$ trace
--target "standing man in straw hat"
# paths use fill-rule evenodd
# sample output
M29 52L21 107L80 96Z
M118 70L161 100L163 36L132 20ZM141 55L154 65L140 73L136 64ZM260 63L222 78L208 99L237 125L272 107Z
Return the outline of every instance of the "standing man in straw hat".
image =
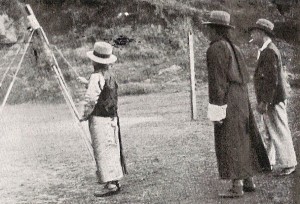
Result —
M207 59L209 94L208 117L214 124L215 146L220 179L228 179L232 181L232 188L227 192L220 194L221 197L230 198L239 197L243 196L244 192L253 192L256 188L252 177L259 172L266 170L270 172L270 167L268 157L253 117L248 95L247 83L249 82L249 76L243 56L239 48L233 44L229 38L229 32L233 27L230 23L230 14L223 11L212 11L210 14L210 21L202 23L206 26L206 33L208 38L211 42L207 52Z
M259 47L257 60L258 60L254 76L254 82L258 105L257 106L257 110L262 116L266 131L266 140L268 153L271 165L275 166L276 161L278 161L276 167L279 171L279 175L288 175L295 171L297 163L290 130L288 124L288 119L286 110L287 100L287 83L282 64L281 55L278 49L272 41L274 24L266 19L259 19L254 26L249 29L250 30L253 43Z
M94 46L94 50L87 53L87 56L92 60L94 68L94 73L92 73L90 78L85 96L84 105L84 114L81 121L88 120L89 122L89 126L97 169L96 173L99 183L105 184L103 189L99 192L95 192L95 196L102 197L112 195L118 193L120 190L119 180L123 177L126 170L122 152L122 148L118 114L117 113L118 97L117 90L118 86L114 78L109 71L110 66L117 60L116 56L112 54L112 46L105 42L96 42Z

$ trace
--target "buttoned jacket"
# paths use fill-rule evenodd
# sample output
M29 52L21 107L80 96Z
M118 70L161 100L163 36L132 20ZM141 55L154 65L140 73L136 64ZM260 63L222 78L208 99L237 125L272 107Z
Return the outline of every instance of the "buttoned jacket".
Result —
M258 59L257 65L254 76L254 82L256 95L258 103L264 102L270 105L275 105L280 103L284 101L288 97L287 90L287 83L283 68L282 63L281 55L278 49L273 42L270 42L267 47L263 50L261 52Z

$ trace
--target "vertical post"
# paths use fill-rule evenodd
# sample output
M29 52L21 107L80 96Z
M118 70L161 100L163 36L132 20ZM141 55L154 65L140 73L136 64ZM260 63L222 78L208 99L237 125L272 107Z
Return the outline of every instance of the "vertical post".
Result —
M197 114L196 99L195 82L195 76L194 59L194 45L193 34L191 30L189 33L189 50L190 68L190 75L191 95L191 116L192 120L196 120L197 118Z

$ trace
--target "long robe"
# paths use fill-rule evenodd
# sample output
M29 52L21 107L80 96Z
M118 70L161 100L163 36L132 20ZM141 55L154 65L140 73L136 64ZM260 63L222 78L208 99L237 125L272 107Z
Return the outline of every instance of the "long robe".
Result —
M84 117L89 117L89 128L91 135L92 145L94 152L97 170L96 172L99 183L106 183L106 182L119 180L127 173L124 159L122 149L119 120L117 113L117 85L115 81L111 76L106 80L101 72L92 73L85 97L85 108Z
M266 171L270 171L270 165L267 154L265 149L254 119L249 100L247 84L249 81L249 76L245 62L241 52L238 47L234 46L225 39L220 39L213 41L207 51L207 62L209 86L209 103L221 106L227 104L226 117L221 124L215 124L214 129L216 154L220 179L244 179L252 176L259 172Z

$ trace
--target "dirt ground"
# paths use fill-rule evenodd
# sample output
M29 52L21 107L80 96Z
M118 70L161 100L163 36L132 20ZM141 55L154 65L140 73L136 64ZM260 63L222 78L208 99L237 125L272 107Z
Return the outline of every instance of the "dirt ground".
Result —
M188 90L137 96L120 97L120 113L123 142L129 173L121 182L123 188L120 194L109 198L97 198L92 195L100 187L95 178L95 166L81 138L79 128L72 118L66 105L36 105L28 104L6 107L1 118L0 139L0 204L31 203L89 203L185 203L208 204L228 203L237 204L245 203L254 204L258 203L265 204L277 203L287 204L292 203L293 193L293 181L297 174L286 177L275 177L271 174L256 176L257 192L245 194L244 198L234 199L218 199L218 193L227 190L230 182L219 180L217 171L213 137L213 125L206 119L207 96L207 88L204 86L197 91L198 121L191 121ZM293 117L298 119L294 112L290 111ZM292 124L293 131L297 132Z

